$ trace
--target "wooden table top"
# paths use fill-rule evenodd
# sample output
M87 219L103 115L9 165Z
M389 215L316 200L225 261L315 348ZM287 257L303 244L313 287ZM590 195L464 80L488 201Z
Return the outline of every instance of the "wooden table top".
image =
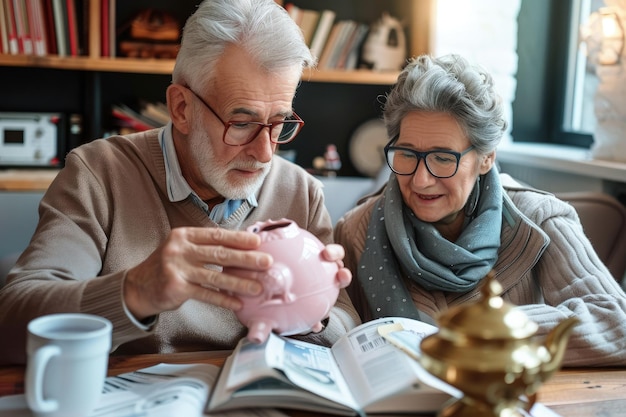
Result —
M538 394L537 400L564 417L620 417L625 414L626 406L626 368L586 368L584 369L564 369L560 371L542 386ZM165 354L150 354L131 356L110 356L108 375L115 375L162 363L207 363L220 366L231 351L213 351L211 352L196 352ZM23 393L24 366L5 366L0 368L0 396ZM319 416L319 413L310 413L298 411L287 411L291 416L300 417Z
M24 169L7 169L5 170L0 170L0 190L9 191L45 191L48 187L59 171L58 169L34 169L30 170Z

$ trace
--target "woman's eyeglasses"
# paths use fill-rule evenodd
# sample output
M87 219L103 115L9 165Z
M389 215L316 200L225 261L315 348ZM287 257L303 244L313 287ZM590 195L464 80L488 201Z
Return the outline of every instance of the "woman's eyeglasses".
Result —
M430 174L437 178L449 178L455 175L458 169L459 163L462 156L471 151L475 147L471 146L460 153L459 152L444 150L437 150L421 152L408 148L393 146L391 145L398 139L395 137L385 146L384 151L388 165L393 172L399 175L413 175L417 170L420 160L424 159L427 170Z

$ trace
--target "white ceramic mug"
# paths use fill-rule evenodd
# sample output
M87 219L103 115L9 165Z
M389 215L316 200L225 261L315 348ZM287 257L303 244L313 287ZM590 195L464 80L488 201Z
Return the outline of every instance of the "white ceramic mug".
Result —
M94 315L71 313L62 313L43 316L32 320L28 326L27 351L28 356L25 380L25 390L27 403L35 415L49 417L85 417L94 410L101 396L108 365L108 357L111 347L112 324L107 319Z

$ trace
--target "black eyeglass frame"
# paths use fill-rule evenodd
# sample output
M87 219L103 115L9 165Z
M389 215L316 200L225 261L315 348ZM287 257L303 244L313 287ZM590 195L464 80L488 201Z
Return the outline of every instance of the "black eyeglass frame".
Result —
M230 120L225 122L209 104L198 94L194 90L187 86L185 86L223 125L224 127L222 138L223 143L229 146L243 146L248 144L255 140L264 128L269 128L270 132L270 142L276 144L285 144L289 143L295 139L302 129L305 123L294 111L292 114L293 120L285 120L266 124L261 122L249 121L244 121ZM257 129L250 136L246 142L234 144L226 142L226 135L229 129L233 125L241 125L244 124L256 125ZM273 140L271 132L274 127L285 123L290 124L297 124L295 133L287 140Z
M414 175L418 168L421 160L423 159L427 170L432 177L444 179L453 177L457 173L461 157L474 149L473 145L460 152L448 150L435 150L423 152L417 151L413 149L403 147L393 146L393 145L397 140L399 136L396 136L390 140L384 148L385 159L389 167L395 174L407 176L410 175ZM427 156L434 153L443 153L455 157L456 161L454 172L448 176L440 176L433 173L427 162ZM400 173L394 169L388 155L391 150L396 151L409 152L417 157L415 167L411 173Z

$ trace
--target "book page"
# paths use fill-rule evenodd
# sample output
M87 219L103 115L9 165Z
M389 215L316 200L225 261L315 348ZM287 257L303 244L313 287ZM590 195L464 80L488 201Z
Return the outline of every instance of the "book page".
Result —
M424 381L436 378L426 372L418 363L396 347L385 340L378 332L379 327L387 324L404 323L421 338L437 330L434 326L413 320L400 318L385 318L362 324L345 335L331 348L276 335L271 332L264 344L255 344L244 338L226 361L208 406L208 410L222 410L246 407L279 407L338 413L357 413L434 412L451 396L448 392L434 388Z
M209 411L216 411L246 408L272 407L291 408L347 415L354 415L354 400L335 363L329 348L285 338L271 333L263 344L255 344L245 338L240 341L234 351L226 360L206 408Z
M269 339L278 339L283 343L282 350L274 350L275 354L268 356L268 365L281 370L292 383L305 390L352 409L358 407L336 363L330 348L288 338L283 338L274 335Z
M268 337L267 341L262 344L256 344L251 342L246 339L242 339L229 359L232 363L228 370L229 373L226 384L226 389L230 391L234 391L255 381L268 378L283 379L281 375L268 363L266 352L274 352L278 353L282 352L282 343L279 339Z
M383 338L378 331L380 326L402 323L404 328L410 330L415 337L414 343L419 343L423 337L436 331L434 326L414 320L393 317L374 320L359 326L335 344L332 349L336 360L356 400L366 412L424 412L435 411L450 397L450 393L441 389L456 391L425 371L418 362ZM428 383L439 384L437 389Z

